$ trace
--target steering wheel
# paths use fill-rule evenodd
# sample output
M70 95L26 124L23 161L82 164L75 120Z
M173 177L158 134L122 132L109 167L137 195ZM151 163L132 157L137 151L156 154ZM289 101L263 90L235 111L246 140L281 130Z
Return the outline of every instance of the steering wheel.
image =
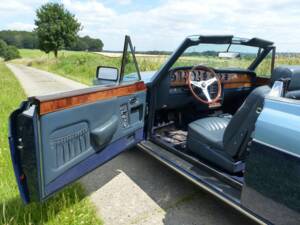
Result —
M188 82L189 88L194 97L201 102L207 104L211 104L216 102L220 99L222 88L220 79L214 71L214 70L208 67L202 65L199 65L195 66L190 70L188 78ZM204 78L200 76L198 78L193 74L198 74L193 72L198 70L205 71L209 73L210 74L210 78L205 80ZM216 96L212 96L208 88L215 83L217 83L217 88L218 88ZM203 98L203 94L204 95L206 99Z

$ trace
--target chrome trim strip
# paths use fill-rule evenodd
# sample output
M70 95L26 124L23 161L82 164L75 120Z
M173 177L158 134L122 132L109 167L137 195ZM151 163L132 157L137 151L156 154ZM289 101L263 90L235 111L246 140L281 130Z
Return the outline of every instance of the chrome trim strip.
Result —
M176 154L181 154L176 156L180 157L183 155L185 156L183 157L189 158L187 159L193 162L191 163L196 163L207 170L214 173L220 178L224 180L230 180L230 182L234 183L236 187L238 187L241 191L242 189L242 184L238 181L230 177L226 176L221 172L210 166L206 164L201 161L195 159L195 158L188 155L184 153L182 153L176 149L173 149L173 151L179 152ZM165 143L164 143L158 139L153 139L153 141L151 141L153 144L157 145L162 148L165 148ZM175 153L171 151L170 152L167 148L167 151L172 153L173 154ZM229 184L230 184L228 181L226 182Z
M290 152L281 148L270 144L263 141L257 140L259 139L254 138L253 141L254 142L258 143L259 144L264 145L275 150L276 151L277 151L290 155L299 159L300 159L300 155L296 154L292 152Z

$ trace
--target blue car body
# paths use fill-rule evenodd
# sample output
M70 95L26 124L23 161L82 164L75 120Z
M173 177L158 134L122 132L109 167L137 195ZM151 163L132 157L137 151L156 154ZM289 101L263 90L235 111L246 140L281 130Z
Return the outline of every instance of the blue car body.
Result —
M294 93L300 90L297 82L292 91L292 97L268 95L264 100L263 106L256 109L258 116L247 147L248 154L241 170L237 173L231 173L206 161L196 157L188 151L182 151L157 141L154 136L156 128L154 122L160 112L167 109L165 102L167 98L171 99L169 106L176 109L178 103L187 95L186 88L174 88L173 92L169 91L169 73L173 64L186 48L194 43L191 39L187 38L158 71L140 72L124 75L121 67L122 84L115 84L109 80L101 81L96 81L97 86L84 89L46 96L35 96L22 103L20 107L11 114L9 121L9 140L12 160L20 194L25 203L36 201L44 201L56 192L77 179L103 164L127 149L136 146L205 190L259 223L288 224L300 224L300 100ZM257 45L264 49L262 54L254 62L253 67L257 66L274 47L271 42L254 38L249 40L242 39L240 44ZM231 43L233 36L201 36L197 42ZM249 94L255 87L248 86L224 89L223 96ZM300 79L300 67L284 67L286 76L291 82ZM255 77L250 82L256 82L255 74L251 69L239 72ZM125 42L126 48L132 48L131 43L127 38ZM233 69L228 69L227 73L233 73ZM124 51L123 61L128 52Z

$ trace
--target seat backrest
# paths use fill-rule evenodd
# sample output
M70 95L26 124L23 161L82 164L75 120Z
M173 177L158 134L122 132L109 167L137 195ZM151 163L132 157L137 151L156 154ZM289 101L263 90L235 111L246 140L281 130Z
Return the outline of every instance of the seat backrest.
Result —
M271 90L269 86L265 85L266 86L261 86L256 88L248 95L246 99L242 105L233 116L225 130L223 138L223 142L224 150L234 158L239 159L243 157L246 150L247 143L254 128L255 123L259 114L262 109L265 97Z
M287 93L286 91L285 97L289 98L294 99L300 100L300 66L284 66L286 67L281 67L284 73L287 74L290 79L290 82L287 88Z
M224 150L234 158L237 159L241 159L244 157L247 145L251 135L254 129L256 121L263 107L265 96L270 92L271 88L268 86L261 86L254 89L247 97L243 104L233 116L225 130L223 138L223 142ZM300 97L299 91L300 89L300 66L281 66L274 69L270 81L270 87L275 83L273 82L283 79L290 79L290 83L288 89L288 93L286 93L286 97L293 96L297 98Z

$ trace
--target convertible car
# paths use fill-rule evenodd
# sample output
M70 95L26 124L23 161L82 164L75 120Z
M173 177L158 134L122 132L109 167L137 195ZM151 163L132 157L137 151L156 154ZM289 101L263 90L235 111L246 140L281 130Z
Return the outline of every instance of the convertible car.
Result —
M187 37L178 48L166 61L157 72L140 72L130 39L126 35L121 68L98 66L93 87L45 96L32 96L12 113L9 120L10 126L9 139L14 169L21 196L25 203L44 200L67 185L113 158L125 150L136 146L196 184L200 187L259 223L288 224L300 224L300 66L280 66L275 68L275 48L272 42L256 38L247 39L230 36L211 36L197 35Z

